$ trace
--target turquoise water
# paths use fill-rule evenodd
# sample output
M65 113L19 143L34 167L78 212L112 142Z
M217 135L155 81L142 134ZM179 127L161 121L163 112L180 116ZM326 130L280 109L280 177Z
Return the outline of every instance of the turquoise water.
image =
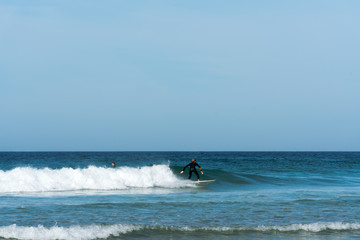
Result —
M0 239L165 239L360 239L360 152L354 152L113 152L82 152L12 153L0 153ZM201 179L217 179L214 183L202 187L187 179L187 169L184 175L179 174L183 167L195 157L205 172ZM116 162L117 168L111 168L111 162Z

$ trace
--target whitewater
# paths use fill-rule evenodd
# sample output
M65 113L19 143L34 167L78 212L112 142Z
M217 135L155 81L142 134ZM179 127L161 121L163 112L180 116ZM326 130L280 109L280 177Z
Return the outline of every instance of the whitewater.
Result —
M176 188L193 186L192 184L175 176L168 165L155 165L153 166L146 166L137 168L127 167L121 167L116 169L91 166L83 169L79 168L74 169L72 168L50 169L48 168L38 169L30 167L20 167L7 171L0 171L0 194L5 193L47 192L56 191L96 190L119 190L133 188L152 188L156 187L165 188Z
M272 231L286 232L290 232L294 233L298 232L317 233L324 231L335 231L360 230L360 223L349 223L335 222L331 223L327 222L320 222L322 223L304 224L296 224L281 226L273 226L245 227L234 228L222 227L206 227L202 228L186 227L176 227L158 226L154 227L118 224L106 226L98 225L64 227L54 226L46 229L44 226L30 227L25 227L13 225L5 227L0 227L0 236L5 238L26 239L56 240L57 239L85 240L98 239L105 239L109 237L120 237L129 233L136 233L141 231L156 232L162 232L160 231L176 233L180 232L185 233L197 232L201 231L210 233L213 235L232 234L236 233L241 234L245 234L249 232L256 232L264 234L271 234Z
M189 239L193 240L214 239L332 239L360 239L360 153L356 152L8 152L0 154L0 239L157 239ZM207 185L198 185L194 176L188 181L188 168L182 176L179 171L195 157L205 173L199 177L203 180L216 179L214 183ZM111 162L116 162L116 169L111 166Z

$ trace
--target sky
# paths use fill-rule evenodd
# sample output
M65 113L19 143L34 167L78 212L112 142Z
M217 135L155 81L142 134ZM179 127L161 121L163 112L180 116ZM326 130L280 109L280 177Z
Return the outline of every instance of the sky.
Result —
M43 0L0 0L0 151L360 151L360 1L353 0L281 1L254 1L250 0L218 1L207 0L191 1L125 1L109 0L103 1Z

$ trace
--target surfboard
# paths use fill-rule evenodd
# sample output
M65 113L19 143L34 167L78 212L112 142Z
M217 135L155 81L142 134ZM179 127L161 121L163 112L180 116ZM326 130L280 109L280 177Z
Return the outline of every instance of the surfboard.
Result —
M213 183L217 180L204 180L200 181L195 181L197 184L202 185L206 185L212 183Z

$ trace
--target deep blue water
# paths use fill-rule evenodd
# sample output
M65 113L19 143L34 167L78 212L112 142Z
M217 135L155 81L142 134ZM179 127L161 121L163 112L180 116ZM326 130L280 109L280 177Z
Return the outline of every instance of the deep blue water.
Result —
M0 238L29 239L284 239L360 239L360 152L354 152L19 152L2 152L0 156ZM195 157L205 172L201 179L216 179L216 183L201 185L187 179L188 168L182 176L178 172ZM111 162L116 162L117 168L111 168Z

